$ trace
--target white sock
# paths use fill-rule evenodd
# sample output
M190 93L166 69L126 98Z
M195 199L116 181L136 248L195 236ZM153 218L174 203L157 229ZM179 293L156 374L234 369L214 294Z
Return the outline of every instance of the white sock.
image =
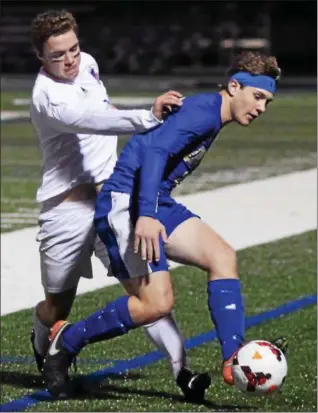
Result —
M168 358L170 368L175 378L176 379L182 367L188 367L186 351L184 345L184 339L171 312L170 314L153 323L144 326L146 334L160 351L165 354Z
M35 334L34 346L37 351L41 356L45 357L46 354L48 350L49 344L49 340L50 328L44 325L39 319L36 313L37 309L35 306L33 313L33 326Z

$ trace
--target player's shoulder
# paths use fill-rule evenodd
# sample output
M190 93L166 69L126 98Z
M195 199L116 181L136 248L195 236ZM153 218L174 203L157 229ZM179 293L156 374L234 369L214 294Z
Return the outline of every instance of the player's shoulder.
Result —
M93 56L85 52L81 51L81 57L80 70L84 70L88 68L89 67L94 66L98 68L98 66L97 62Z
M222 100L220 93L198 93L187 97L183 100L183 104L181 108L178 112L180 117L187 118L193 118L200 119L206 117L208 114L209 120L214 113L217 118L219 116Z
M175 117L175 121L180 125L184 125L188 128L197 130L199 135L208 130L217 130L220 125L220 117L222 98L219 93L197 93L197 94L187 97L183 100L183 104L179 111L176 112Z
M71 90L71 86L65 82L57 81L49 76L42 68L38 74L32 91L32 95L31 100L32 104L38 107L40 106L44 106L46 107L52 104L57 104L68 101L72 95Z
M184 105L190 108L191 107L198 106L196 107L211 109L211 107L215 106L219 106L221 103L222 99L220 94L216 92L215 93L201 92L203 93L198 93L191 96L185 98L184 101Z

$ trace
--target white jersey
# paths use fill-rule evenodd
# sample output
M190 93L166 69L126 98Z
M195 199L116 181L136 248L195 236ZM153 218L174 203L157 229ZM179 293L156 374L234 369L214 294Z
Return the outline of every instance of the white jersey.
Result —
M37 133L42 154L42 181L37 193L37 201L42 202L65 192L83 183L100 183L109 177L112 172L117 159L117 136L111 135L138 133L158 125L159 121L153 116L152 111L142 110L112 110L106 90L99 78L98 66L94 58L88 54L81 52L81 59L79 73L74 82L64 81L59 81L50 77L42 68L39 73L33 89L30 113L33 125Z

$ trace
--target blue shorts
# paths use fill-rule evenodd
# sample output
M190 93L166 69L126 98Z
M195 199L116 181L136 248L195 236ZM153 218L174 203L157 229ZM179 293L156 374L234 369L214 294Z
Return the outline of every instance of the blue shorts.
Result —
M160 249L160 261L148 263L148 261L142 260L140 253L136 254L134 251L134 232L136 220L136 216L131 196L126 193L103 191L97 197L94 222L99 236L107 249L113 275L120 280L123 280L146 275L155 272L168 270L168 264L163 241L159 239ZM159 200L157 213L159 221L165 226L168 237L178 225L192 217L198 217L181 204L177 203L172 197L166 197Z

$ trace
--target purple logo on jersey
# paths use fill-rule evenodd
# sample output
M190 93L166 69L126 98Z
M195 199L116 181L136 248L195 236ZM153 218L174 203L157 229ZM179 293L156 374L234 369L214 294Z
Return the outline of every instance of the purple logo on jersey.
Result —
M98 82L99 78L98 73L95 71L93 67L90 69L90 73Z

